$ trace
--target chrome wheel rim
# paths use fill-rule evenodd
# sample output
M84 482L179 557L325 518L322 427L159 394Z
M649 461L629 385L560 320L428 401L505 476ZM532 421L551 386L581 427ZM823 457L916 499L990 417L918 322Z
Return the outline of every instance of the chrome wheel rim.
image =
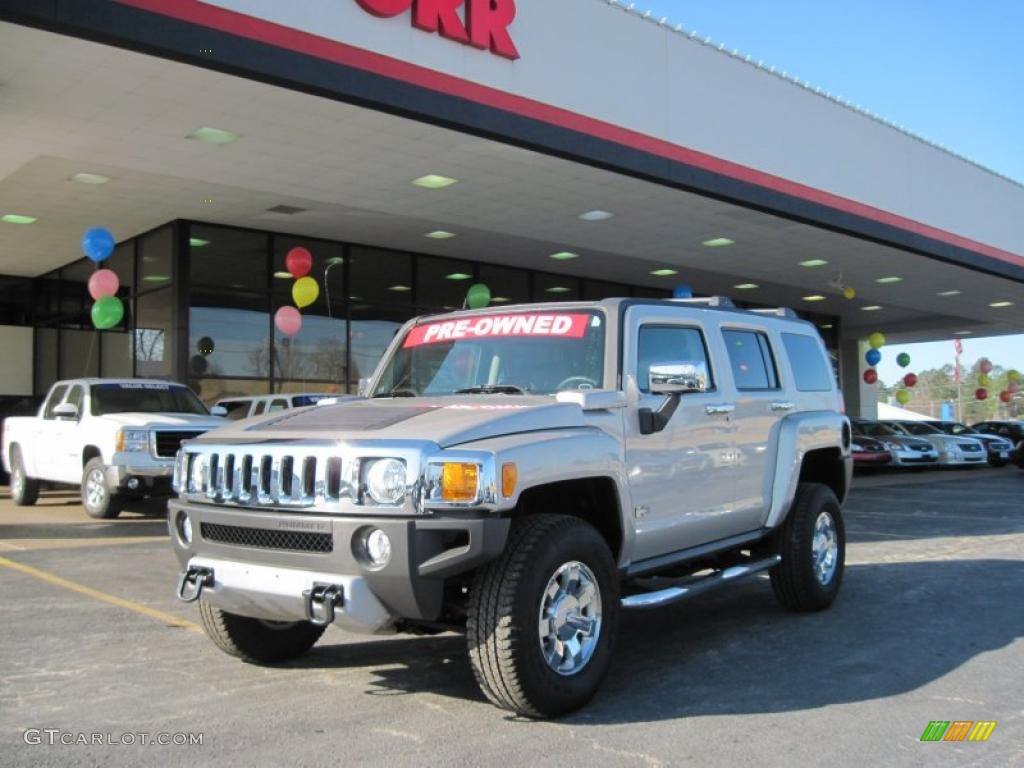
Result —
M89 474L86 481L86 491L85 495L88 506L94 509L101 506L106 496L106 490L102 472L97 469L93 469Z
M819 514L815 522L812 546L812 557L815 574L820 584L827 585L833 580L838 564L839 548L835 522L831 514L826 511Z
M543 657L550 668L560 675L568 676L578 673L589 663L598 645L601 630L602 612L600 589L596 578L588 566L578 561L570 561L560 566L549 580L542 596L539 614L539 641Z
M17 467L13 470L11 484L12 495L18 498L20 498L22 494L24 485L24 474L20 467Z

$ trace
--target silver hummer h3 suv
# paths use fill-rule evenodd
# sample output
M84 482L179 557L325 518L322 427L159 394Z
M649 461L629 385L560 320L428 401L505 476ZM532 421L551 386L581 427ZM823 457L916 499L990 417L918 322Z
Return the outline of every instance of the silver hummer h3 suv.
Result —
M308 651L329 625L363 633L463 631L476 679L492 703L532 717L554 716L580 707L594 694L609 668L621 609L653 609L767 571L777 600L792 610L816 611L832 604L843 575L845 538L841 507L851 479L850 430L826 350L814 327L787 310L745 311L715 299L682 301L612 300L464 311L412 320L397 334L360 399L241 421L186 443L178 457L168 527L182 569L177 595L198 604L203 627L221 650L251 662L274 664Z

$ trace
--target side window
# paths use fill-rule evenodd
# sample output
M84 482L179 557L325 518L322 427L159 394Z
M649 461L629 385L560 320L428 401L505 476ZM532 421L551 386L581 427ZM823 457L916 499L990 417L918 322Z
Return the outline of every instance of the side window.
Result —
M84 388L80 385L75 385L71 390L66 400L67 403L75 405L78 410L79 418L83 414L84 392Z
M833 378L826 365L820 342L814 337L800 334L788 333L782 333L782 339L794 374L796 387L800 391L831 391Z
M267 404L267 400L261 400L256 403L252 413L252 415L260 415L264 413L266 409Z
M53 411L55 407L61 403L68 389L67 385L61 385L54 388L51 392L44 407L43 418L51 420L55 418Z
M752 331L723 329L723 335L729 356L735 383L738 390L773 390L779 387L776 366L769 342L765 334Z
M641 391L648 392L650 368L652 364L661 363L696 362L703 363L708 372L707 392L714 389L714 376L709 362L702 332L698 329L681 327L647 325L640 327L638 341L637 374L637 382Z
M288 409L288 403L286 399L278 398L271 401L267 409L267 413L280 411Z

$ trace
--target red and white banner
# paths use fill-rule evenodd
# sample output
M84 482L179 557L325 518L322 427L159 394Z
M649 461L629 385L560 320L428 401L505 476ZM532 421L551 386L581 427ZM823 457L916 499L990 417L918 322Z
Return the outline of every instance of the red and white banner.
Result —
M582 338L592 317L587 314L543 314L523 313L521 314L492 315L425 324L413 328L406 337L403 347L408 348L429 344L468 339L511 337L533 337Z

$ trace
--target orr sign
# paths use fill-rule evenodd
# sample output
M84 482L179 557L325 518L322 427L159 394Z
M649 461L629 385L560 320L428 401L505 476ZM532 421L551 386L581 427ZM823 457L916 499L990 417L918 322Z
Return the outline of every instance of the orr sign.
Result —
M516 15L515 0L356 0L359 6L372 15L382 18L392 18L412 10L412 24L417 28L468 45L514 60L520 56L508 30Z

